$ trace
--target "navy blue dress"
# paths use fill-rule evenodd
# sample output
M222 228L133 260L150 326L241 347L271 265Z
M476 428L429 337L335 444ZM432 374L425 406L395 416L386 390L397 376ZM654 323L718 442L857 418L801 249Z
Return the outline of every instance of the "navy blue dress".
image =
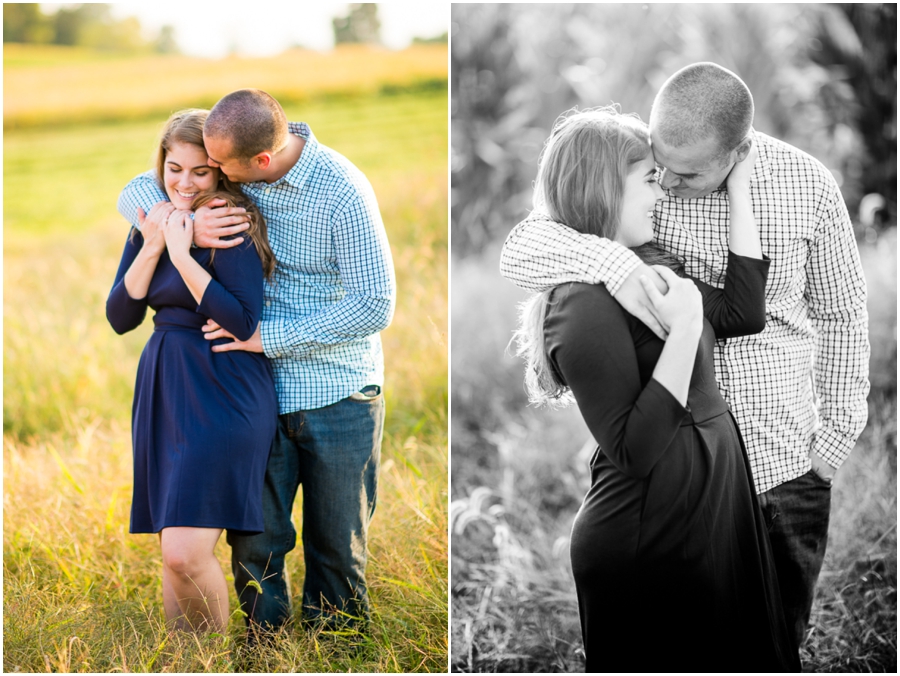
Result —
M598 445L591 462L592 484L574 521L570 545L588 672L777 672L801 670L796 649L791 648L766 527L759 507L746 450L736 424L716 382L713 353L715 341L762 331L765 323L765 287L769 262L730 254L724 290L696 281L704 300L704 321L685 407L652 376L664 344L645 325L624 311L603 286L576 284L557 287L544 326L545 345L552 367L571 390Z
M179 526L217 528L253 533L263 532L262 491L266 466L277 423L277 403L272 370L265 355L244 351L212 352L210 343L224 343L230 340L207 341L201 329L209 317L241 340L251 337L259 321L263 302L263 271L255 246L250 241L233 248L218 250L210 265L211 249L191 248L191 255L213 276L198 306L166 251L162 253L145 299L134 300L126 292L123 278L144 242L138 231L127 243L107 303L107 319L118 334L133 330L143 322L148 306L155 310L154 330L142 353L136 378L133 411L134 483L130 533L155 533L164 528Z

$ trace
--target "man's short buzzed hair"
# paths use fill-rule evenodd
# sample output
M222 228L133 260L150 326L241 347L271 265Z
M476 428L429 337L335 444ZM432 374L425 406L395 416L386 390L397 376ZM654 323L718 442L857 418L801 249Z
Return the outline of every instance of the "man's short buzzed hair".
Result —
M232 157L245 162L262 152L279 153L287 144L288 134L288 126L285 114L279 103L267 93L258 89L243 89L231 93L222 98L211 110L204 126L204 135L213 138L226 138L232 142Z
M650 129L666 143L675 147L681 147L713 137L718 140L719 148L718 158L726 155L739 146L749 132L753 121L754 107L752 96L746 84L734 73L714 63L703 62L690 65L676 72L665 82L654 100L650 120Z

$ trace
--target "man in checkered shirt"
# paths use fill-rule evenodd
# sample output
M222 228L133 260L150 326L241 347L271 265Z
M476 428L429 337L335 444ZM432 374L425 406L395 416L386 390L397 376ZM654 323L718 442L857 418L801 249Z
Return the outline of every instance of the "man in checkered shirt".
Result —
M766 292L767 326L761 334L717 341L715 356L718 385L735 416L748 448L754 479L770 534L786 616L798 649L803 641L827 539L832 477L851 451L867 420L868 360L866 289L850 219L835 180L824 166L798 149L752 129L753 103L748 88L734 73L712 63L697 63L680 70L665 83L655 99L650 118L652 148L666 197L658 202L654 214L656 242L684 259L688 274L722 288L728 251L729 202L724 179L753 142L760 152L752 177L751 195L764 253L772 260ZM501 259L501 274L523 288L538 290L570 282L604 283L619 303L661 336L666 335L638 281L641 275L656 275L629 250L613 242L577 232L536 212L517 226L506 239Z
M303 486L303 538L306 573L303 594L303 620L333 628L348 623L363 631L370 613L365 579L367 528L375 507L377 474L384 417L383 362L379 332L389 325L394 311L395 281L390 250L374 193L366 177L344 157L319 143L306 123L288 123L279 102L261 90L248 89L230 93L216 104L203 127L210 166L217 167L256 203L266 220L269 240L277 262L273 277L265 283L265 302L259 327L251 339L214 346L212 351L247 350L264 353L272 363L279 406L279 423L267 467L263 499L265 533L249 536L229 531L235 587L249 627L278 628L291 619L290 592L283 559L297 541L290 515L299 484ZM203 248L240 245L243 239L219 240L247 229L245 210L221 206L199 208L194 216L195 243ZM119 198L119 211L137 227L137 208L147 213L154 203L167 199L150 171L131 181ZM205 329L207 338L234 337L211 321Z

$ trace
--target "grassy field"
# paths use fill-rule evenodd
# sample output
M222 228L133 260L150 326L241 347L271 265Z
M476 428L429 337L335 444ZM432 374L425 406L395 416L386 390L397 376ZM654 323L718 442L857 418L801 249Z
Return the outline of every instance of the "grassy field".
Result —
M452 345L451 610L451 669L463 672L582 672L584 665L576 599L569 558L569 537L572 521L589 484L590 435L575 407L552 412L529 408L522 384L522 364L504 353L516 323L515 304L525 296L498 275L499 245L478 256L452 262ZM837 475L834 487L828 548L802 658L805 672L896 672L896 521L896 312L896 228L860 249L869 289L870 336L872 351L868 424L851 455Z
M212 59L182 56L152 56L123 58L107 53L69 47L4 44L4 129L60 124L166 117L171 111L186 107L210 107L226 92L247 87L264 89L284 103L304 102L325 97L343 97L409 90L447 90L447 45L417 45L398 52L358 45L342 46L329 54L295 48L276 57Z
M105 321L104 306L128 229L114 208L118 192L132 176L149 168L156 135L167 113L148 121L125 110L120 121L6 129L4 141L4 671L391 671L446 671L448 662L447 627L447 97L444 89L378 94L366 86L339 99L307 89L305 102L285 105L289 119L308 121L320 141L346 155L368 175L376 191L390 240L398 279L398 306L392 326L383 333L386 368L387 417L379 484L379 504L370 533L369 577L374 631L353 650L342 638L324 634L284 634L273 649L253 653L236 663L244 623L235 613L225 634L200 637L167 633L163 625L159 552L155 537L127 534L131 492L130 408L138 358L151 329L150 322L125 337L116 336ZM295 596L300 593L304 575L300 545L287 559ZM20 65L12 68L6 51L5 98L8 104ZM254 71L241 62L220 62L221 70ZM225 570L230 556L223 537L217 552ZM369 59L357 54L357 73L366 73ZM157 63L148 68L148 78L166 70ZM97 59L85 57L86 67L95 68Z

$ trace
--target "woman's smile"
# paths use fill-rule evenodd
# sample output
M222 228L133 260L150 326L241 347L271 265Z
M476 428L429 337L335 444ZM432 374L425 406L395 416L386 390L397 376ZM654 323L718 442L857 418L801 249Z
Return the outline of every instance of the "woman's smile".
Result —
M202 147L187 143L173 143L166 155L164 178L165 190L172 204L179 209L190 209L194 200L199 194L213 191L218 183L219 174L218 169L211 167L207 164L208 156Z

